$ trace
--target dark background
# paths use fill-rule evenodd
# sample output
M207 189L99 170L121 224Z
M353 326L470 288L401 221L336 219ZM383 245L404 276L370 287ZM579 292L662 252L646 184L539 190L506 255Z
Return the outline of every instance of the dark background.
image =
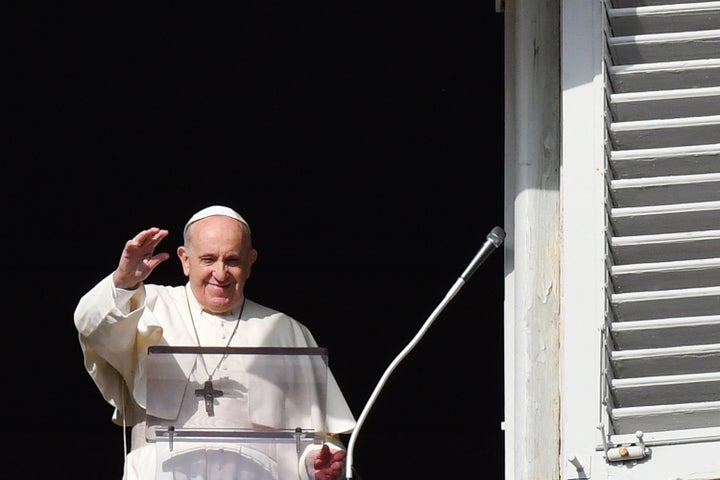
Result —
M329 349L330 365L357 417L386 368L417 333L485 241L488 232L503 221L503 19L491 2L243 2L229 9L206 4L137 6L63 2L23 3L15 12L5 71L9 137L3 181L6 348L10 378L6 378L5 466L24 478L45 478L50 474L79 479L120 479L122 471L122 429L111 424L111 410L85 372L72 316L79 297L115 267L125 241L146 227L159 226L172 232L160 247L173 255L150 278L156 283L184 283L175 253L185 221L198 209L221 202L237 209L251 225L259 257L247 289L248 297L291 314L310 328L319 344ZM361 430L354 451L355 480L466 477L478 469L489 479L503 476L503 256L500 250L481 266L388 380Z

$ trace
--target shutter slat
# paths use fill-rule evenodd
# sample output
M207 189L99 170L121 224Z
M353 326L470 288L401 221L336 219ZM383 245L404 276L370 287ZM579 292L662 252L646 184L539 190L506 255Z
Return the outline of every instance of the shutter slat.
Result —
M651 291L679 289L686 289L717 286L720 275L720 258L632 264L613 266L610 271L614 289L616 293Z
M720 401L713 402L702 402L672 405L614 408L611 413L613 425L618 435L630 434L638 430L645 432L659 432L673 430L714 427L720 426Z
M664 233L675 233L693 231L713 230L717 228L720 218L720 202L703 202L701 203L679 204L633 207L612 208L610 212L610 220L614 234L618 236L633 235L646 235Z
M610 298L611 307L616 318L620 321L631 321L678 317L716 315L720 312L720 286L703 288L679 290L621 293L613 293Z
M647 263L651 262L684 260L710 258L720 258L720 230L708 230L710 231L686 232L679 232L667 234L657 234L633 236L611 237L609 246L612 256L612 263L617 264Z
M614 321L610 327L610 333L616 349L623 350L642 349L720 343L720 315L709 315L707 316L666 318L635 321Z
M609 132L614 148L619 150L656 148L711 144L720 138L720 115L705 116L618 122L611 123Z
M720 2L702 2L686 4L676 4L618 8L608 9L608 15L612 25L614 36L620 36L632 35L639 32L648 33L681 32L716 28L720 21Z
M649 376L720 372L720 344L709 344L707 345L695 345L648 349L630 350L618 350L611 352L614 378L645 377Z
M615 93L650 91L712 87L720 85L720 59L714 58L707 59L703 59L619 65L612 65L608 67L608 73Z
M614 396L616 408L649 405L660 405L716 401L720 401L720 371L716 372L682 375L643 377L627 379L615 379L611 381L611 387Z
M609 6L616 8L642 7L647 6L657 6L681 3L685 4L706 3L708 0L637 0L609 0Z
M667 119L681 117L691 117L708 116L720 114L720 87L713 86L700 88L623 93L610 94L610 107L614 118L618 121L631 121L657 119Z
M720 143L705 145L625 150L613 150L610 154L609 162L611 167L611 171L616 179L649 177L656 176L686 174L686 175L697 174L716 173L720 171Z
M695 203L711 201L720 201L720 172L711 174L691 175L680 175L665 177L652 177L637 179L614 180L609 183L614 207L658 205L678 203Z
M608 38L608 45L615 65L634 63L649 63L673 61L682 58L687 60L713 58L717 58L720 51L720 30L705 30L707 31L622 36Z

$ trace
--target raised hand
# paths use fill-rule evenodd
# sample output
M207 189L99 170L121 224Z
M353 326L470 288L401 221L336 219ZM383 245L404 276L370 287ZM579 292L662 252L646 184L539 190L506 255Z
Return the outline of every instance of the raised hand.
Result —
M154 253L156 246L169 234L168 230L153 227L139 233L133 238L127 241L120 258L117 268L113 274L113 281L116 287L126 289L132 289L137 288L140 282L144 281L159 264L168 259L170 255L166 252Z

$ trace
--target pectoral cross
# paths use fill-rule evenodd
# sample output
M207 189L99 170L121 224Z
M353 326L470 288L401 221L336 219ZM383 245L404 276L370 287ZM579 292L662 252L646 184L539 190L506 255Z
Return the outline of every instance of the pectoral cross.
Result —
M223 390L214 390L212 382L213 381L209 380L204 382L204 388L195 390L195 397L204 397L205 404L205 408L208 416L214 416L214 400L215 398L223 396Z

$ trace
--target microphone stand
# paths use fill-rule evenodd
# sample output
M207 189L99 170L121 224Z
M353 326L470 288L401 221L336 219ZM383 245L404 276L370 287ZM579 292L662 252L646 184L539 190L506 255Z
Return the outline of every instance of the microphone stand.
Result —
M346 480L352 480L353 454L357 436L370 410L387 380L397 366L417 344L427 331L435 320L484 261L502 244L506 235L505 231L500 227L496 226L488 233L486 241L477 253L471 262L449 290L441 302L433 311L413 338L394 359L385 371L375 388L357 420L356 425L350 436L346 453Z

